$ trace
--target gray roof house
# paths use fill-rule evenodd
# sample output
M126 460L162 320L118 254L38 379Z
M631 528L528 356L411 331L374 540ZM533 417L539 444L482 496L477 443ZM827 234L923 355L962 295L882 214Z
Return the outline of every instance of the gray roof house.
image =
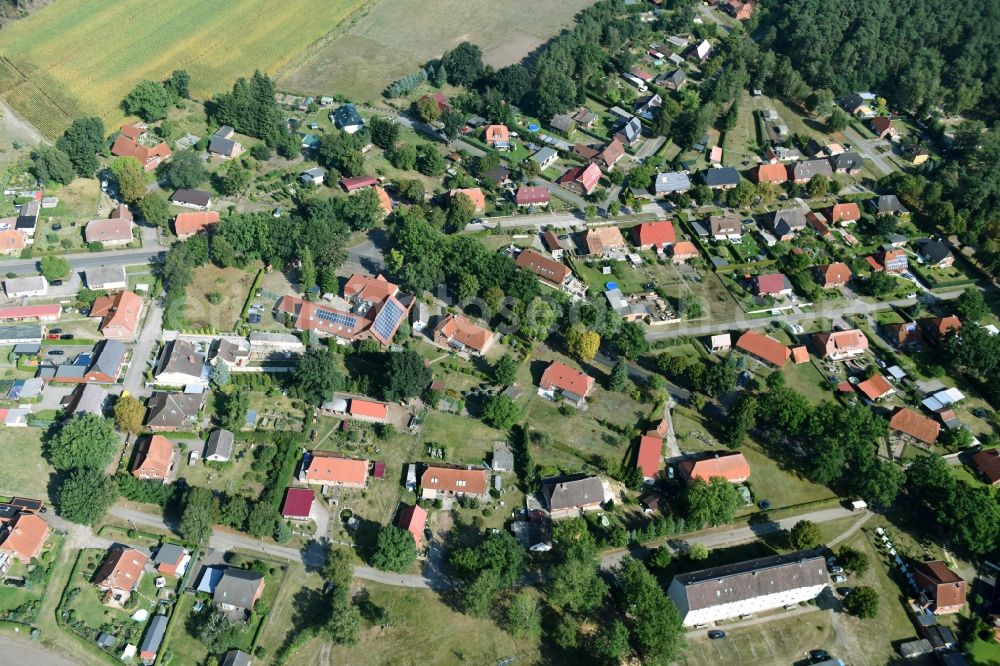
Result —
M225 653L220 660L219 666L251 666L251 657L246 653L237 649L232 649Z
M364 123L354 104L344 104L330 114L331 121L340 129L348 133L353 133L358 131L364 127Z
M148 410L145 425L155 431L174 431L192 428L196 425L199 413L204 401L204 393L154 392L150 398L147 405Z
M889 214L898 215L903 215L909 213L908 209L903 206L896 195L891 194L889 195L879 195L877 199L871 200L876 214L880 216Z
M796 604L813 599L829 584L829 576L826 563L820 551L801 551L780 555L775 555L674 576L667 594L680 611L685 628Z
M657 77L657 82L663 85L670 90L678 90L688 81L686 74L682 69L679 68L669 74L665 73Z
M262 574L254 571L232 567L227 567L224 571L214 590L213 601L225 610L244 609L248 610L253 608L254 604L263 590L264 582Z
M204 452L204 459L220 462L229 461L232 455L234 440L234 435L231 431L223 429L217 429L210 434L207 440Z
M171 196L170 202L179 205L196 208L208 208L211 203L211 193L204 191L193 189L186 189L182 188L175 191Z
M37 344L41 342L43 338L43 327L39 324L16 324L12 325L0 325L0 345Z
M243 150L242 144L232 138L235 132L234 128L225 124L217 130L210 138L210 142L208 148L208 152L226 157L234 157L239 155Z
M691 187L691 183L688 174L681 172L665 172L657 174L654 183L654 193L658 195L665 194L669 194L688 191Z
M157 384L171 386L184 386L192 384L203 384L207 379L207 369L205 355L197 350L191 342L180 339L176 339L165 346L159 363L154 374L154 378Z
M92 268L84 271L84 279L88 288L94 290L124 289L128 285L124 266L120 265L111 265Z
M770 223L770 227L777 239L785 239L804 229L807 225L805 213L802 209L795 208L776 211L772 216Z
M108 339L95 346L94 355L86 372L89 381L96 381L100 383L112 383L116 381L124 364L128 349L121 341Z
M510 472L514 470L514 463L513 454L509 445L504 442L495 442L493 446L493 450L491 468L497 472Z
M937 266L942 266L953 261L953 256L947 244L937 240L931 239L926 239L917 242L918 254L926 263Z
M641 137L642 127L641 122L638 117L633 117L626 122L624 126L615 133L615 137L622 141L626 145L631 146L638 142Z
M834 174L829 160L826 159L802 160L797 162L792 167L792 178L795 183L806 182L819 175L822 175L828 178Z
M152 664L155 660L162 643L168 623L168 618L164 615L155 615L148 626L142 642L139 647L140 659L147 664Z
M107 390L96 384L88 384L79 385L71 395L65 409L64 415L68 417L77 414L83 414L92 413L100 416L103 412L103 407L109 394Z
M552 128L561 132L567 135L575 129L575 123L572 117L566 114L557 114L551 118L549 124Z
M186 552L182 546L171 543L163 543L157 550L156 555L152 558L153 564L158 565L163 564L174 565L178 563Z
M326 171L320 167L313 167L300 173L300 181L304 184L312 183L316 185L320 185L325 181Z
M863 167L863 158L859 153L852 151L848 151L834 156L830 158L831 165L835 173L845 173L850 174L858 172Z
M733 167L710 168L703 172L703 177L705 184L714 189L728 189L736 187L739 183L741 178L739 172Z
M541 483L543 496L548 506L552 520L578 515L581 511L596 510L606 499L606 493L604 484L600 477L580 475L544 478Z

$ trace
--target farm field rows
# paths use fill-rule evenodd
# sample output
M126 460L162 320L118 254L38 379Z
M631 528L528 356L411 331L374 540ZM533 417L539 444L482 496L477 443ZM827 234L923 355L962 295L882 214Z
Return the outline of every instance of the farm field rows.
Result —
M486 64L499 67L518 62L550 37L569 25L577 12L592 4L592 0L513 0L500 5L484 0L440 0L417 7L406 0L382 0L343 35L317 48L277 79L280 88L304 94L342 94L358 101L375 102L386 85L464 41L470 41L481 46Z
M208 3L186 0L151 5L141 0L101 0L85 3L54 3L5 28L0 61L0 92L14 108L50 137L58 135L77 114L100 115L111 128L124 118L118 104L137 82L144 79L164 80L173 69L186 69L191 76L192 94L203 98L230 87L234 79L260 69L274 75L311 44L321 39L364 4L364 0L336 0L319 4L293 0L276 4L261 0L247 0L237 3Z

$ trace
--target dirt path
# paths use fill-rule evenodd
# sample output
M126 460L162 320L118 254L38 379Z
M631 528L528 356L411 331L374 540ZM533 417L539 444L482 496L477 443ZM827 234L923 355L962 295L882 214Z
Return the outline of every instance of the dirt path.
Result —
M40 132L32 125L17 115L4 101L0 98L0 168L5 168L16 160L23 150L34 146L45 141Z

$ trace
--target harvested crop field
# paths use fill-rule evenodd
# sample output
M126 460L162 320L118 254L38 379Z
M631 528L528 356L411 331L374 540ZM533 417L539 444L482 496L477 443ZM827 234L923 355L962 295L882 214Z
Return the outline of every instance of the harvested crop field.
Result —
M119 102L142 79L164 80L175 69L185 69L191 74L191 94L203 98L231 87L233 79L260 69L274 75L312 45L337 32L340 25L362 6L366 0L329 0L318 3L306 0L218 2L187 0L153 3L143 0L95 0L88 2L55 2L4 28L0 48L0 93L16 111L50 137L57 136L76 115L100 115L111 128L123 120Z
M339 37L315 48L280 77L278 82L281 89L306 94L341 94L360 102L373 102L378 100L383 89L394 80L414 71L428 60L435 58L463 41L477 43L483 51L485 62L497 67L517 62L562 29L570 26L577 12L592 4L594 0L511 0L501 3L485 0L437 0L421 3L410 0L383 0Z

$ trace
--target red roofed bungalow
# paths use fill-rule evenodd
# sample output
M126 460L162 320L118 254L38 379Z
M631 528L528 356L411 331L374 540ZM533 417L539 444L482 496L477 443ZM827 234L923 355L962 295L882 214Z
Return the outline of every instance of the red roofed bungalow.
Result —
M341 186L349 193L370 187L376 186L379 183L376 177L362 175L364 176L350 177L343 177L340 181Z
M516 205L521 206L544 205L549 203L550 199L550 194L548 190L545 186L525 186L518 188L516 195Z
M691 241L679 241L672 248L672 255L674 263L683 263L690 259L697 258L699 255L697 248Z
M427 511L418 505L408 505L401 511L397 525L400 529L410 532L414 539L417 548L421 547L423 540L423 532L425 528L428 515Z
M788 174L786 165L779 163L773 164L760 164L754 171L752 178L756 183L771 183L780 184L788 181Z
M9 322L32 320L36 320L40 322L44 322L59 321L62 310L61 304L51 304L16 306L6 307L0 308L0 321Z
M305 458L298 478L299 482L351 488L364 488L367 482L368 470L368 460L351 458L339 453L319 451L313 451Z
M834 205L830 210L829 218L831 223L852 223L861 219L861 213L860 208L857 203L843 203Z
M661 469L662 463L662 452L663 442L661 438L647 433L640 438L636 461L636 466L641 472L645 481L652 482L658 475Z
M688 459L679 463L678 468L681 474L685 479L692 480L698 479L708 482L711 478L721 477L732 483L743 483L749 478L751 471L748 462L741 452L721 452L713 454L709 453L706 457L696 460Z
M286 518L297 519L305 519L309 518L313 502L315 498L315 493L313 489L295 488L287 488L286 495L281 510L281 515Z
M870 378L858 384L857 388L868 400L873 402L890 396L895 393L895 390L889 382L880 374L875 374Z
M736 345L739 349L760 360L780 368L784 366L791 354L789 348L780 342L770 337L755 331L748 331L740 336Z
M220 213L217 211L201 211L199 212L187 212L178 214L175 219L175 232L181 241L218 223L220 219Z
M544 371L540 381L538 393L552 400L558 392L566 400L577 406L581 406L594 387L595 381L593 377L559 362L552 362Z
M895 412L889 422L889 429L930 445L935 443L940 432L940 424L936 421L922 415L909 408L902 407Z
M387 405L378 402L354 398L350 400L349 412L353 417L364 420L379 421L385 421L388 414Z
M640 224L635 227L635 233L637 245L641 249L654 249L661 251L674 244L676 240L675 231L671 220L663 220Z

